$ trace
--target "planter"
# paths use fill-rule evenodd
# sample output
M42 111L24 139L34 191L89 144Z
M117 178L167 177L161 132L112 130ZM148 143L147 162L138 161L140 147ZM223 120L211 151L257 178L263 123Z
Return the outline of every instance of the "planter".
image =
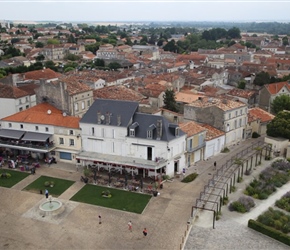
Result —
M156 197L157 197L158 193L157 191L153 191L153 196Z

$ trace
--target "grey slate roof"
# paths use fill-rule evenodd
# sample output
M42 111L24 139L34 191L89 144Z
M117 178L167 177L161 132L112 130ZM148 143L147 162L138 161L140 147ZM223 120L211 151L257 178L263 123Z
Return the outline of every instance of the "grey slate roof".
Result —
M104 119L102 119L101 124L106 124L106 114L110 114L110 124L108 125L114 126L118 126L118 122L117 117L120 116L121 122L120 127L128 127L132 117L133 117L134 113L138 111L138 103L136 102L127 101L123 101L104 99L97 99L91 106L84 116L82 118L79 123L83 123L98 124L98 112L102 115Z
M135 138L141 138L146 139L147 137L147 131L153 129L152 141L157 139L157 127L158 129L157 121L160 120L162 121L162 135L160 139L162 141L170 141L174 139L176 139L175 132L175 128L179 126L176 124L169 123L169 121L165 118L163 116L155 115L140 113L136 112L133 118L133 123L136 122L140 125L139 126L135 128ZM185 135L184 131L179 130L179 137ZM154 128L153 130L154 126L156 127L155 130Z

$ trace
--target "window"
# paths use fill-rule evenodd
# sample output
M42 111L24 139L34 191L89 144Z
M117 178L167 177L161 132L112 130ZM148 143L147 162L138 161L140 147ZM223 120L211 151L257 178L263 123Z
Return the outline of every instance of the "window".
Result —
M39 129L39 127L37 126L35 126L35 130L38 131Z
M75 111L78 111L79 109L78 103L75 103Z
M75 134L73 132L73 130L69 130L69 134L71 135Z
M93 126L92 128L92 135L96 134L95 133L95 130Z
M116 130L112 129L112 138L115 138L115 131Z
M134 129L130 129L130 137L135 137L135 130Z
M152 130L148 130L147 133L147 137L148 139L152 139Z
M29 105L26 105L26 109L30 108L29 107Z
M20 98L19 100L19 104L22 104L22 100Z
M45 127L45 131L48 132L49 130L49 128L47 127Z
M23 108L21 106L19 109L19 112L23 110Z
M20 128L23 129L23 124L20 124Z
M12 126L12 124L10 123L8 125L10 129Z
M242 110L240 110L240 115L242 115Z
M74 143L74 139L70 139L70 144L68 145L72 146L76 145Z
M231 119L231 113L229 113L229 119Z
M82 105L82 109L85 109L85 102L83 100Z
M235 114L236 118L238 115L238 111L236 111Z
M30 101L29 100L27 96L26 98L26 102Z
M90 107L90 100L87 101L87 106Z
M242 119L240 117L239 122L239 127L243 126L242 125Z
M237 120L235 120L235 130L237 127Z
M64 144L64 139L63 138L59 138L59 144L62 145Z

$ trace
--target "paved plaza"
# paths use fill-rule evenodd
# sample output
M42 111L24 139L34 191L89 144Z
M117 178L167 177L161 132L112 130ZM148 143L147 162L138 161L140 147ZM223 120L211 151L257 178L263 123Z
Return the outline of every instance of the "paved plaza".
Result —
M177 178L172 182L165 182L159 196L152 198L142 214L137 214L75 202L69 200L75 193L83 187L84 183L80 182L81 168L77 172L75 166L61 163L54 164L49 167L44 165L37 169L36 174L29 176L10 189L0 187L0 249L180 249L183 238L188 227L187 223L190 218L191 208L199 194L214 172L213 161L217 161L217 167L226 162L229 158L240 150L250 145L254 141L248 140L240 145L231 148L230 153L219 155L207 161L203 161L189 168L186 173L199 172L198 178L192 183L183 183ZM184 249L275 249L284 249L288 247L247 228L243 220L239 221L237 215L227 212L225 206L222 218L216 222L216 229L212 229L212 213L199 210L198 217L193 223ZM58 198L65 205L65 211L57 217L43 216L38 209L39 204L45 200L44 195L22 191L22 189L40 176L44 175L77 181ZM130 233L127 224L131 220L134 229ZM144 227L148 229L148 234L145 238L142 233ZM102 224L99 224L98 217L99 213L102 217Z

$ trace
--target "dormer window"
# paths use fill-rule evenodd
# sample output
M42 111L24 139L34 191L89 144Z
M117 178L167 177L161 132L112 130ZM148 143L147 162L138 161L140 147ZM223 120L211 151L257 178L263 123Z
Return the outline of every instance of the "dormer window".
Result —
M130 129L130 137L135 137L135 129L131 128L133 129Z
M154 124L151 124L147 130L147 139L152 139L153 137L153 132L156 127Z
M180 133L180 128L178 127L176 127L175 132L175 136L178 137Z
M135 137L136 130L139 125L137 122L134 122L129 128L129 136L131 137Z

